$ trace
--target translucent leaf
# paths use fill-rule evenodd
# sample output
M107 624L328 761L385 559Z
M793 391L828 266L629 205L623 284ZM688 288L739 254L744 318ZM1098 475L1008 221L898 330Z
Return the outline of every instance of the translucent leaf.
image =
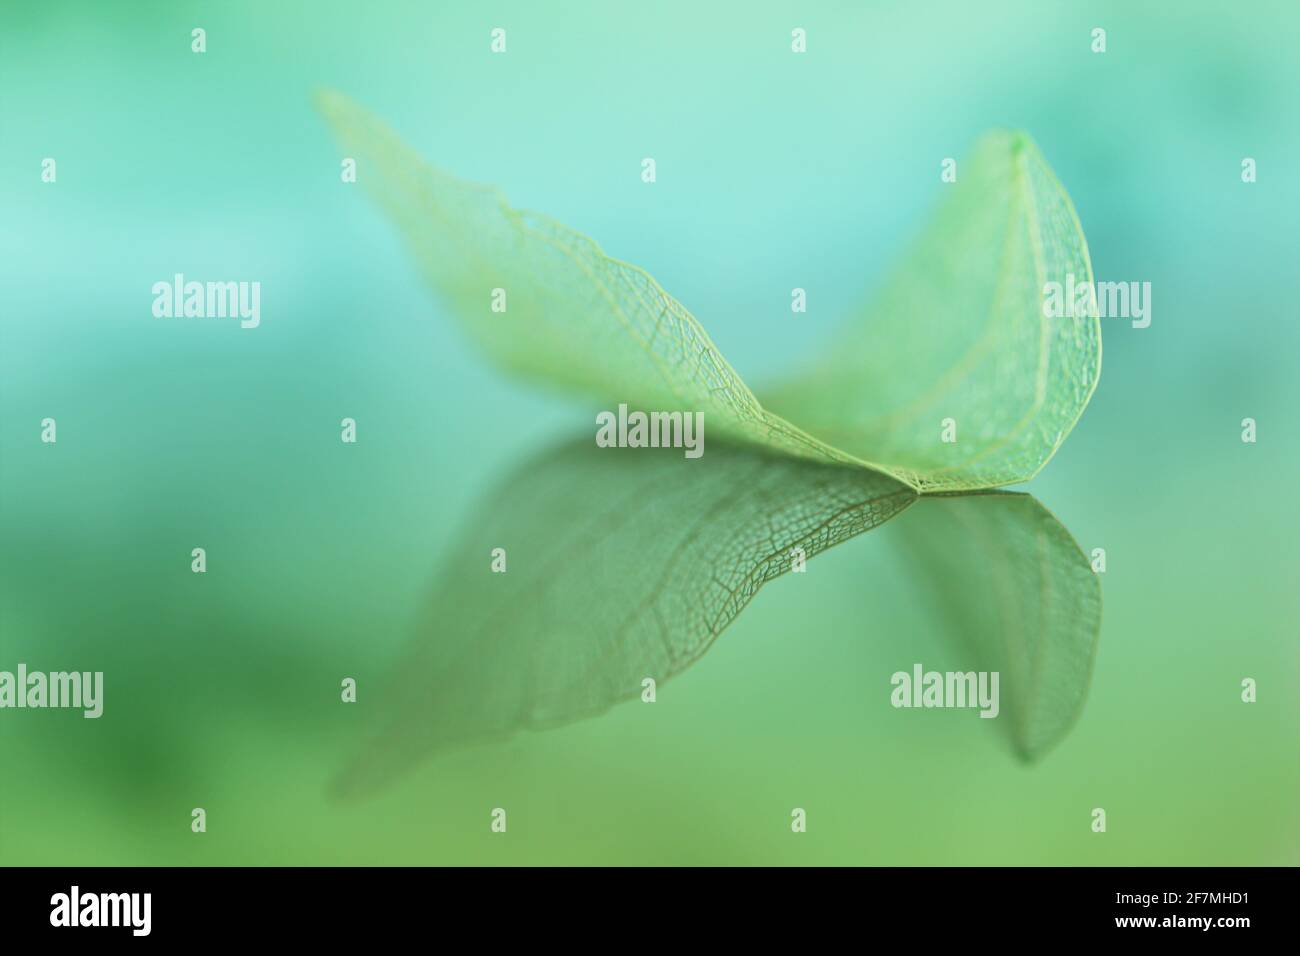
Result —
M344 791L374 787L421 755L459 744L585 717L638 694L646 677L662 682L696 660L764 582L788 569L796 548L807 556L889 519L925 492L969 491L1025 480L1042 468L1079 417L1098 381L1100 329L1091 297L1077 316L1046 318L1043 305L1047 282L1091 284L1087 248L1068 198L1026 136L1000 131L984 138L946 191L935 218L874 299L821 360L771 393L764 408L694 318L641 270L605 255L593 241L539 214L511 209L499 192L454 178L426 164L389 129L341 95L329 93L319 103L370 191L397 225L421 270L455 317L493 360L518 374L645 410L703 411L711 438L706 457L688 462L676 451L605 450L584 439L516 472L482 506L451 557L386 705L388 725L342 783ZM1099 624L1098 584L1067 533L1036 501L1021 495L940 496L902 536L922 569L943 587L940 605L963 633L968 658L1007 676L1009 738L1031 760L1061 737L1082 706ZM490 574L484 547L489 541L508 550L509 572Z
M385 125L338 93L324 93L318 103L349 154L359 160L360 178L401 231L425 277L450 305L452 313L493 359L516 373L643 409L703 411L710 431L812 459L875 467L921 490L975 489L1026 480L1041 468L1082 413L1099 374L1100 336L1094 301L1076 318L1045 319L1042 292L1048 281L1092 281L1086 246L1067 196L1027 137L1018 133L990 133L962 167L935 219L868 313L809 372L772 392L775 414L762 406L691 314L642 270L607 256L592 240L539 214L512 209L498 191L457 179L425 163ZM953 419L956 442L942 442L942 421ZM491 311L496 289L505 291L505 312Z
M870 306L853 318L822 357L795 379L764 396L769 407L851 455L879 462L924 490L978 489L1025 481L1039 471L1073 427L1094 391L1100 373L1101 339L1095 299L1088 295L1077 314L1048 318L1044 313L1046 284L1090 289L1093 277L1085 240L1070 201L1033 142L1023 133L999 131L984 136L970 159L960 164L958 182L943 186L945 201ZM942 441L946 418L956 441Z
M925 603L942 617L942 629L952 645L954 666L935 669L1000 673L1001 714L990 722L1001 729L1022 759L1036 760L1066 734L1081 713L1091 675L1101 621L1101 590L1099 580L1071 534L1031 495L1000 492L955 496L925 496L892 528L915 563L934 600Z
M423 621L398 667L395 687L380 695L386 724L341 784L345 792L374 788L424 754L461 744L572 721L640 695L646 677L661 684L695 662L765 583L788 571L801 548L804 559L882 523L915 501L915 491L881 474L861 468L819 465L749 446L713 442L699 460L688 460L676 449L601 449L586 437L522 465L479 504L459 539L449 548ZM490 551L504 548L505 573L490 571Z
M791 424L766 412L692 315L641 269L607 256L590 239L540 214L511 208L498 190L457 179L427 164L384 124L338 93L324 93L317 100L348 154L358 159L359 179L397 226L424 277L449 305L451 313L491 359L516 374L643 410L704 412L707 430L824 462L854 462L853 458L812 439ZM505 311L492 311L494 290L504 290Z

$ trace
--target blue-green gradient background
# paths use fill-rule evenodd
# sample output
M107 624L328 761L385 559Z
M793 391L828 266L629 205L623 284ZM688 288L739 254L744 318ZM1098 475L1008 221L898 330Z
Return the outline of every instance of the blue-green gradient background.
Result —
M1300 862L1300 501L1297 60L1295 3L399 3L11 3L0 15L0 668L104 670L106 713L0 711L0 863L820 863L1271 864ZM1037 767L1019 765L971 712L897 712L888 705L888 674L941 653L939 616L896 562L885 525L767 587L696 668L661 689L656 707L627 704L594 721L432 760L373 802L337 807L325 798L457 526L488 484L532 452L591 427L587 407L504 380L467 347L418 280L395 236L357 187L340 183L338 155L309 99L317 86L338 87L384 117L433 162L592 234L611 254L644 266L692 310L749 383L772 377L819 344L880 277L939 196L939 165L993 125L1032 133L1077 204L1099 279L1152 282L1151 328L1105 320L1102 382L1080 424L1031 489L1088 549L1106 547L1105 616L1090 698L1075 732ZM152 319L150 285L175 274L262 282L262 325ZM358 678L360 702L339 703L341 677ZM359 421L358 445L338 441L343 416ZM508 54L488 53L494 26L508 29ZM793 286L808 289L808 314L789 313ZM488 832L495 806L510 811L507 835ZM808 809L808 833L790 833L791 807ZM58 445L38 441L45 416L58 419ZM808 54L790 54L793 26L808 30ZM190 808L207 809L208 833L190 833ZM1258 680L1259 703L1239 701L1241 678ZM641 157L657 158L658 183L640 182ZM1108 53L1090 52L1092 27L1108 29ZM208 574L189 572L195 546L208 549ZM207 29L208 53L190 53L192 27ZM1259 182L1240 182L1242 157L1258 160ZM1258 444L1239 441L1245 416L1258 419ZM1107 809L1108 833L1090 832L1092 807ZM40 183L45 156L58 160L58 183Z

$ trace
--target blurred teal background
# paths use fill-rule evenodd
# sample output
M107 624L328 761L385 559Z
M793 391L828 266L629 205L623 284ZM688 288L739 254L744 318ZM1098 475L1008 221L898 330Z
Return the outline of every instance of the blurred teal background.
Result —
M1300 864L1300 507L1297 503L1300 313L1296 4L668 2L620 9L610 4L6 3L0 28L0 668L104 670L105 717L55 711L0 711L0 863L759 863ZM750 384L775 376L822 342L883 273L939 195L939 165L992 125L1023 127L1033 135L1077 205L1099 279L1152 282L1151 328L1105 319L1102 383L1077 429L1031 488L1088 550L1106 547L1105 616L1090 699L1075 732L1037 767L1019 765L969 712L898 712L888 706L888 674L941 655L940 618L897 562L887 524L769 585L696 667L661 689L656 707L627 704L596 720L432 760L374 802L338 807L324 797L460 521L482 490L528 454L590 427L587 407L504 380L466 346L419 283L394 234L356 186L340 184L338 153L309 101L317 86L337 87L382 116L432 161L593 235L611 254L643 266L694 312ZM262 324L152 318L150 286L174 275L262 282ZM358 678L359 703L339 703L341 677ZM340 418L358 420L359 444L339 442ZM508 54L490 55L489 30L507 29ZM792 287L808 289L808 314L789 313ZM496 806L510 811L505 837L488 832ZM58 444L39 442L42 418L58 419ZM190 573L190 550L207 548L208 574ZM808 810L808 833L790 834L793 806ZM640 182L641 157L657 159L658 183ZM1258 703L1240 702L1241 678L1258 680ZM808 30L808 53L789 52L794 26ZM1107 809L1108 833L1090 832L1092 807ZM190 53L191 28L207 29L207 53ZM1239 441L1245 416L1258 420L1258 444ZM190 808L202 806L209 832L190 833ZM58 160L57 184L41 183L42 158ZM1258 160L1258 183L1239 181L1245 156ZM1106 54L1089 50L1095 26L1108 30Z

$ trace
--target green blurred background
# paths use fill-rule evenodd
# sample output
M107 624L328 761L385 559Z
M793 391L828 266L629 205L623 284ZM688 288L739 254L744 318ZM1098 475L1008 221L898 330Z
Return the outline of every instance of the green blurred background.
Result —
M0 711L0 862L67 864L493 863L1300 864L1300 606L1297 497L1300 316L1294 3L658 3L232 3L5 3L0 26L0 668L104 670L106 715L96 722L69 711ZM590 427L588 407L509 382L479 361L419 284L397 238L356 186L340 184L338 155L309 98L320 85L341 89L382 116L432 161L590 233L612 254L644 266L691 309L751 384L774 376L821 342L880 276L939 196L939 165L992 125L1025 127L1036 139L1078 206L1099 279L1152 282L1151 328L1105 319L1102 382L1081 423L1031 489L1089 550L1106 547L1105 616L1090 698L1076 731L1038 766L1019 765L971 712L892 710L887 675L944 653L937 609L900 566L887 524L768 586L698 665L660 690L657 706L622 705L600 719L431 760L374 801L341 807L324 790L350 750L459 522L486 487L529 454ZM150 286L175 274L262 282L262 324L152 319ZM339 703L341 677L358 678L359 703ZM507 28L508 54L490 55L489 30ZM808 289L808 314L789 313L792 287ZM358 420L358 444L338 441L343 416ZM208 573L190 573L190 549L207 548ZM489 833L489 813L508 809L508 834ZM58 445L39 442L44 417L58 419ZM794 26L808 30L808 54L789 52ZM641 157L657 159L658 183L640 182ZM1241 678L1258 680L1258 703L1240 702ZM789 832L794 806L808 810L808 833ZM1258 419L1258 444L1239 441L1245 416ZM1107 809L1108 833L1090 832L1092 807ZM1244 156L1258 160L1258 183L1240 183ZM57 184L39 181L44 156L58 160ZM190 808L202 806L209 832L190 833ZM1094 26L1108 30L1108 53L1090 52ZM189 51L194 26L207 29L207 53Z

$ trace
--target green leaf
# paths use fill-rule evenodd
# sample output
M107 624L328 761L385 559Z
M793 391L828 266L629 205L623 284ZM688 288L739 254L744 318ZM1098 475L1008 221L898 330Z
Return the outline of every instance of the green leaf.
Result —
M972 157L959 166L958 182L946 185L940 208L869 307L860 311L820 358L795 379L765 395L766 404L821 439L854 456L879 462L925 491L979 489L1026 481L1040 470L1074 426L1097 384L1101 357L1100 323L1092 297L1078 316L1044 317L1044 289L1048 282L1091 286L1093 275L1084 236L1068 196L1027 134L1000 130L982 138ZM940 441L944 419L953 419L956 442Z
M490 358L514 374L644 410L685 410L704 413L710 435L727 435L819 461L852 463L854 459L826 446L763 409L693 316L641 269L606 256L592 240L540 214L511 208L498 190L452 177L426 163L384 124L339 93L322 93L317 101L347 153L358 160L358 178L396 225L425 279L449 305L451 313ZM493 289L506 291L506 311L491 311Z
M490 357L514 373L644 409L704 411L710 431L818 461L852 463L881 470L920 490L974 489L1027 480L1045 463L1082 413L1099 375L1100 339L1095 304L1079 318L1044 319L1042 304L1046 281L1092 281L1085 242L1068 198L1026 135L991 133L961 169L933 223L870 310L824 360L771 394L774 412L762 406L692 315L642 270L605 255L592 240L544 216L511 208L497 190L459 180L427 164L382 123L340 94L329 92L317 101L348 154L358 159L360 180L397 225L425 277ZM957 442L941 442L941 421L955 419ZM506 290L506 312L491 311L493 289Z
M1003 493L927 497L870 470L812 463L743 445L715 443L701 460L686 461L677 450L599 450L585 437L522 464L480 502L447 555L414 637L394 669L393 685L381 695L378 727L336 784L341 796L360 796L378 789L422 759L451 748L572 722L638 698L647 676L659 686L697 661L764 584L790 570L795 547L809 559L902 513L889 536L915 565L944 639L944 669L999 671L1002 714L991 722L1026 760L1036 759L1065 734L1083 707L1100 625L1099 582L1067 530L1030 495ZM490 572L490 546L506 549L506 573Z
M1091 676L1101 622L1101 591L1099 579L1068 530L1031 495L1002 492L988 492L962 496L926 496L892 527L892 537L901 541L934 599L925 603L937 611L953 665L932 669L999 672L1002 714L990 722L1003 731L1020 758L1037 760L1066 734L1081 713Z
M385 717L374 739L339 783L344 795L376 788L422 756L450 747L572 721L640 696L645 677L662 684L697 660L765 583L789 570L797 547L808 557L883 523L916 500L913 489L867 469L820 465L746 445L712 441L705 456L689 461L676 449L601 449L585 437L524 464L483 500L447 553L423 621L397 669L393 688L380 696ZM506 572L491 572L489 551L505 548Z
M383 124L338 93L318 101L367 187L396 224L426 278L489 357L515 373L644 410L703 411L712 435L706 457L689 461L673 450L604 450L585 439L518 470L480 508L447 566L386 704L387 725L340 783L345 793L376 787L419 757L448 747L586 717L639 694L644 678L665 681L698 658L764 582L787 569L796 546L810 556L898 514L922 492L967 491L1027 480L1049 459L1080 415L1098 381L1101 342L1094 300L1078 317L1044 318L1044 286L1092 281L1086 246L1069 199L1025 135L999 131L984 138L949 186L933 221L875 299L824 357L772 392L764 408L695 320L642 270L605 255L593 241L539 214L512 209L497 190L461 181L428 165ZM1063 735L1083 705L1100 619L1099 587L1068 533L1032 497L990 494L961 498L939 494L902 534L910 553L942 588L941 606L964 637L967 658L1007 675L1007 730L1018 752L1032 760ZM507 549L511 571L497 575L474 563L489 541ZM507 294L505 312L491 309L497 289ZM940 440L949 418L957 441Z

